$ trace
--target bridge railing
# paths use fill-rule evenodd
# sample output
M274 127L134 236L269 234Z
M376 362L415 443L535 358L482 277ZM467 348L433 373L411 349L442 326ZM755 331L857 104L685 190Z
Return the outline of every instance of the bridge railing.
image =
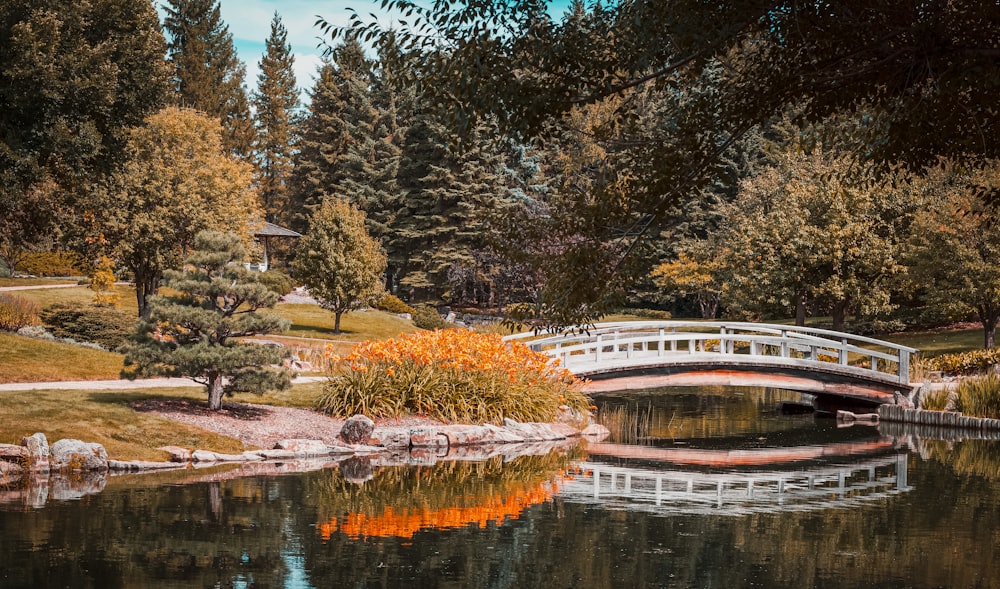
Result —
M515 334L506 339L520 340L531 348L559 359L563 366L575 372L587 372L602 365L662 357L664 365L681 355L713 354L781 359L792 365L836 365L892 378L902 384L909 384L910 360L916 349L873 338L815 328L781 325L734 322L664 321L635 321L598 324L582 333L539 337L532 333Z

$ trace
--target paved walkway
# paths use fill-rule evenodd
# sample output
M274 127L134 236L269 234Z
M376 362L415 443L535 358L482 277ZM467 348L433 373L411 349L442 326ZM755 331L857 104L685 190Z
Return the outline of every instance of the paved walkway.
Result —
M140 379L133 381L123 379L115 380L69 381L0 384L0 392L40 390L126 390L160 388L187 387L200 387L204 386L186 378L153 378L151 379ZM292 384L301 384L324 381L328 377L322 376L298 376L293 379Z
M81 285L74 283L68 284L42 284L18 286L6 286L0 287L0 292L7 291L36 290L42 289L63 288L69 288L82 286L86 288L86 285Z

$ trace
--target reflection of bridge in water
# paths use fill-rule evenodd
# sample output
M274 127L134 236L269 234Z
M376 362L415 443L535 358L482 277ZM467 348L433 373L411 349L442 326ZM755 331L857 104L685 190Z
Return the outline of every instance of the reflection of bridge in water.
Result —
M854 507L874 503L910 490L907 480L907 453L843 456L837 461L811 465L779 459L770 463L748 456L758 451L740 451L741 457L735 469L704 471L685 469L680 463L664 463L661 469L652 456L643 456L634 467L591 461L578 464L583 474L562 484L559 495L565 501L598 504L605 508L643 511L664 514L699 514L732 515L788 511L803 511ZM833 458L834 454L819 447L807 447L803 454L815 454ZM703 453L717 453L720 457L710 463L723 464L723 454L732 455L732 451L699 450ZM776 456L773 449L759 451Z

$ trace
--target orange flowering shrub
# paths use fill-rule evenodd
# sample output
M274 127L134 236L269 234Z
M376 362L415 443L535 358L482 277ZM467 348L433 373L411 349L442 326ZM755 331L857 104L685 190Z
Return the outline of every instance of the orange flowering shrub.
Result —
M498 334L481 334L466 330L450 329L419 332L380 342L364 342L355 346L347 357L339 358L330 354L331 360L340 362L340 370L331 376L316 406L325 413L344 416L360 413L376 418L392 418L412 414L430 415L442 420L475 423L501 423L505 417L520 421L553 421L558 414L561 404L585 413L590 403L579 389L580 381L567 370L560 368L543 354L532 351L520 342L504 342Z

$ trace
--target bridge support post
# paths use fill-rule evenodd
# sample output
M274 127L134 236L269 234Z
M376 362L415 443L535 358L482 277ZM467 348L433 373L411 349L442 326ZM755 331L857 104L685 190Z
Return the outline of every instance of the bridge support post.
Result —
M896 471L896 488L899 490L908 490L907 471L908 466L906 453L897 454Z
M900 350L899 353L898 370L898 374L901 384L909 384L910 354L907 350Z

